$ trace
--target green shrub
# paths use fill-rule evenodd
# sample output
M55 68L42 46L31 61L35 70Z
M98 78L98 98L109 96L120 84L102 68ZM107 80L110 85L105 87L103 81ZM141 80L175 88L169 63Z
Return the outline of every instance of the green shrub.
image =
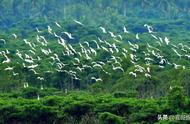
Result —
M168 104L172 111L173 110L177 112L180 111L187 110L187 97L186 97L182 87L176 87L178 86L174 87L171 89L170 90L168 96Z
M100 119L102 124L125 124L125 122L123 118L121 117L108 112L103 112L105 113L101 113L99 116Z
M113 95L115 98L126 97L127 97L127 94L126 93L121 91L116 91L118 92L114 92Z
M24 118L24 121L33 123L48 124L52 124L57 118L57 110L56 112L55 108L48 107L41 105L35 104L31 104L33 105L25 105L24 108L22 117Z
M80 120L82 116L84 116L86 114L90 113L92 110L92 105L87 103L73 103L75 104L71 104L67 106L64 108L64 112L70 116L74 117L75 119Z
M22 93L23 97L26 98L30 99L33 98L37 98L38 94L39 94L39 90L36 88L32 87L29 87L24 89L23 88Z
M84 115L81 119L80 123L78 124L100 124L99 119L93 114L88 114Z
M48 97L44 99L43 104L47 106L56 106L60 104L60 98L55 96L50 96L52 97Z

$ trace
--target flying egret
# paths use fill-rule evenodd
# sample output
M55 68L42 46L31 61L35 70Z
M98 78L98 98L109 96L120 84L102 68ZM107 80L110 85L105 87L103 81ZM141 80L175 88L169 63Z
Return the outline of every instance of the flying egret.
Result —
M91 79L97 81L95 82L100 82L104 81L100 78L91 77Z
M123 28L124 33L129 33L129 32L125 26Z
M13 67L8 67L3 70L7 71L11 71L15 68Z
M102 30L103 33L107 33L106 29L105 28L101 26L102 27L98 27Z
M15 33L13 34L12 34L15 39L17 39L17 35Z
M137 74L133 72L129 72L129 75L131 75L135 77L136 79L137 75Z
M68 39L74 39L74 38L71 33L64 31L66 32L61 32L65 34L70 38Z
M84 26L85 25L80 22L81 21L74 20L74 22L80 25Z
M61 28L61 25L57 22L55 22L56 26L60 28Z

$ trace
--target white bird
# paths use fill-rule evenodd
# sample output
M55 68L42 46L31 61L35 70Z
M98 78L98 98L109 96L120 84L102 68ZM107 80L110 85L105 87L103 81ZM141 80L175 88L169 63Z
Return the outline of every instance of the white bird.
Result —
M190 50L190 47L186 45L183 46Z
M88 68L92 69L92 67L88 65L82 65L83 68Z
M96 48L99 49L100 49L100 47L96 40L91 40L96 44Z
M26 87L29 87L28 83L26 81Z
M42 91L44 89L42 84L40 88Z
M115 38L112 39L119 43L121 42L121 41Z
M38 73L33 69L30 69L30 71L31 71L36 75L40 74Z
M34 63L34 61L30 59L24 59L25 62L30 63Z
M109 34L110 34L112 38L116 38L116 37L113 32L110 32L109 30Z
M37 77L38 80L43 81L45 79L42 77Z
M15 68L13 67L8 67L3 70L7 71L11 71Z
M151 78L151 75L147 73L145 73L145 77L150 78Z
M48 25L48 31L50 34L54 34L52 32L52 28Z
M4 44L6 44L6 40L4 39L0 39L1 42L2 40Z
M144 27L147 27L149 33L153 33L153 29L151 25L150 27L148 24L145 24Z
M75 74L73 79L78 80L82 80L76 76Z
M30 50L28 51L35 55L36 53L32 50Z
M163 40L160 36L159 39L162 44L163 42Z
M60 28L61 28L61 25L57 22L55 22L56 26Z
M10 63L12 61L5 55L4 55L6 59L7 60L5 60L1 63Z
M135 47L134 44L133 44L129 41L128 40L129 45L133 47L134 48Z
M41 31L40 31L36 26L36 31L39 33L43 32Z
M98 67L102 69L102 65L96 63L96 64L93 65L93 67Z
M137 75L137 74L133 72L129 72L129 75L131 75L135 77L136 79Z
M123 40L123 37L120 35L116 35L121 39L119 40Z
M60 36L58 36L55 32L53 33L56 38L60 38Z
M158 40L158 39L155 35L151 34L151 35L154 39Z
M69 93L68 92L68 89L66 87L65 89L65 94Z
M124 48L121 49L126 53L128 53L128 50Z
M124 69L121 67L120 66L116 67L113 66L113 70L122 70L120 71L124 72Z
M177 69L183 65L180 65L173 63L175 69Z
M39 61L43 60L38 56L37 55L37 60Z
M176 49L172 48L172 49L177 55L178 56L180 57L181 60L182 55L179 53L178 53Z
M100 78L91 77L91 79L97 81L95 82L100 82L104 81Z
M129 33L129 32L125 26L123 28L124 33Z
M106 29L103 27L99 27L102 31L103 33L107 33Z
M166 36L164 40L167 45L171 42L170 41Z
M134 61L136 56L132 54L130 54L131 61L132 59Z
M6 54L10 54L10 51L7 49L5 50Z
M168 88L171 90L174 88L171 86Z
M150 67L147 67L147 72L150 73Z
M97 53L95 49L94 51L94 49L90 47L90 50L96 57Z
M107 47L102 46L101 47L102 49L108 52L110 51L106 48Z
M38 93L37 98L37 100L40 100L40 97Z
M17 39L17 35L15 33L13 34L12 34L15 39Z
M101 43L103 43L105 42L98 37L98 41Z
M165 67L166 66L159 65L159 68L164 69Z
M85 25L80 22L81 21L74 20L74 22L80 25L84 26Z
M31 65L26 68L33 69L35 68L38 67L38 64L34 65Z
M42 48L41 47L41 52L45 54L45 55L49 55L49 51Z
M126 53L122 52L123 55L126 59L127 57Z
M85 69L83 68L82 68L78 66L77 67L76 69L80 71L81 72Z
M166 63L166 59L161 59L159 63L160 64L165 64Z
M151 58L147 57L146 56L144 60L149 61L155 61Z
M70 38L68 39L74 39L74 37L72 37L72 34L68 32L61 32L65 34Z
M186 55L188 54L184 55L189 59L190 59L190 55Z
M19 73L15 73L13 70L13 76L19 75Z
M79 64L80 62L79 58L74 58Z
M140 38L139 39L139 34L137 32L136 37L136 39L139 40Z
M24 83L23 87L26 88L26 84Z
M187 67L183 66L181 67L184 69Z

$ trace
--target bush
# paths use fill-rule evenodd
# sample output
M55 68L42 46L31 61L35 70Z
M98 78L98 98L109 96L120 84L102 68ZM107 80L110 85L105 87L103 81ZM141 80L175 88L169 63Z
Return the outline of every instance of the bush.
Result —
M183 110L188 110L186 109L187 101L187 97L186 97L184 92L182 88L183 87L174 87L169 91L168 98L168 104L172 111L173 110L176 112Z
M49 106L58 106L61 100L59 97L53 96L54 97L51 96L46 98L45 99L43 102L44 105Z
M125 122L122 117L112 114L108 112L103 112L105 113L101 113L99 116L100 120L102 124L125 124Z
M32 105L28 105L24 106L23 117L24 117L24 121L39 124L52 124L57 118L57 113L54 108L48 107L41 105L34 104Z
M38 94L39 94L39 90L36 88L32 87L29 87L24 89L23 88L22 93L23 97L26 98L30 99L33 98L37 98Z
M83 116L80 122L80 124L100 124L99 120L98 119L95 115L91 114L87 114Z
M114 92L113 95L115 98L127 97L127 94L126 93L121 91L116 91L118 92Z
M75 119L80 120L82 116L84 116L86 114L90 113L92 110L92 105L87 103L73 103L75 104L71 104L67 106L66 105L64 112L70 116L74 117Z

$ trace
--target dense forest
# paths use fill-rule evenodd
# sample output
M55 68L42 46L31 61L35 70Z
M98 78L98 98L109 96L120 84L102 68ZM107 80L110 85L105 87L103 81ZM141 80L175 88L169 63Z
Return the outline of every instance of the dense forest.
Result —
M0 4L0 102L0 123L5 124L13 123L16 124L48 124L66 124L98 124L151 123L163 124L168 123L182 123L186 124L190 119L189 115L190 95L190 26L190 0L185 0L181 1L177 0L73 0L1 0ZM181 115L185 118L175 118L174 115Z

